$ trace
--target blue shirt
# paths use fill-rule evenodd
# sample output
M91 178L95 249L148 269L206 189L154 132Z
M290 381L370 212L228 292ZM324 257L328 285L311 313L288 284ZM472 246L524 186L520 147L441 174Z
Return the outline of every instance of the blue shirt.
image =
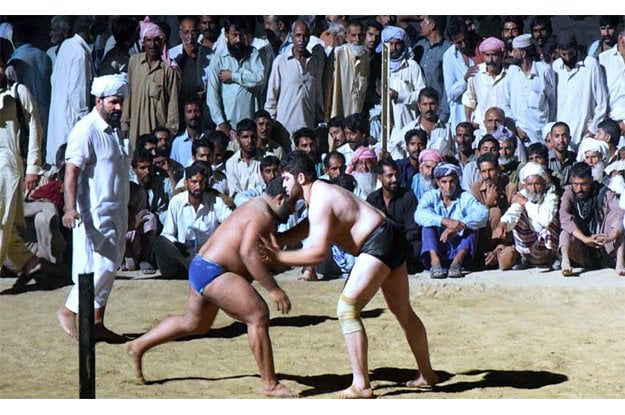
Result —
M419 201L415 215L415 222L423 227L442 227L442 218L447 218L462 221L468 229L476 230L485 226L488 219L488 209L483 205L469 192L461 191L451 203L449 207L446 207L442 199L440 189L434 189L425 193Z

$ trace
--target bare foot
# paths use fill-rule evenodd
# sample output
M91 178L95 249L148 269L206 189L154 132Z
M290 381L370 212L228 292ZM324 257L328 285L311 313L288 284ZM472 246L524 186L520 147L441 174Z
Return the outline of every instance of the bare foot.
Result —
M64 306L61 306L57 311L57 317L61 326L63 330L70 338L74 340L78 340L75 318L76 314L71 311Z
M142 372L142 357L143 353L137 352L134 346L134 341L127 343L126 349L128 354L131 359L131 363L135 372L135 376L140 383L146 383L145 379Z
M125 343L128 339L125 337L114 332L110 330L101 323L96 323L94 327L94 333L95 341L98 342L100 341L110 343Z
M371 399L376 398L371 387L363 389L355 385L351 385L350 387L338 393L338 398L343 399Z
M275 385L269 387L263 386L261 390L261 393L266 396L272 397L285 398L294 398L298 396L287 387L280 383L276 383Z
M426 388L430 388L439 382L440 380L436 374L432 373L427 379L423 374L419 374L418 378L406 382L406 386L410 388L419 388L417 389Z
M313 269L311 268L306 268L301 277L298 278L298 280L303 281L318 281L319 279L317 275Z

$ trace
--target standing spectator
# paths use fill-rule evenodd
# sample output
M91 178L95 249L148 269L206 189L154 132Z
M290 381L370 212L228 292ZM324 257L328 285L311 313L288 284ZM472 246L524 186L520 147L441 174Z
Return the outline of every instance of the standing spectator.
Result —
M374 191L367 196L366 201L383 212L388 218L396 222L405 236L410 248L406 251L408 273L413 274L422 270L422 266L419 259L421 250L421 228L415 223L414 216L417 206L417 200L412 192L399 184L398 169L396 163L391 159L381 159L377 167L377 171L378 179L382 187Z
M96 97L96 104L93 110L76 124L67 140L66 159L66 169L64 181L64 213L62 220L64 226L73 230L72 278L74 282L64 305L56 313L64 332L72 339L78 340L75 321L78 310L78 274L93 273L94 284L95 340L118 341L123 338L104 326L104 313L114 283L116 272L123 258L128 220L129 182L128 174L129 168L128 156L120 142L118 133L124 99L128 94L126 74L95 77L91 89L91 94Z
M138 24L135 18L127 16L113 16L111 19L111 29L112 35L115 41L115 45L104 54L98 73L99 76L112 74L116 74L124 72L127 74L130 57L138 37Z
M406 149L402 146L406 132L414 127L408 128L418 116L419 108L418 104L421 90L425 87L425 80L422 69L412 57L412 51L408 46L406 33L403 29L393 26L388 26L382 32L382 41L389 44L389 77L388 81L389 97L392 105L393 127L389 144L390 154L395 158L404 158Z
M605 79L601 72L597 59L590 57L584 57L579 50L579 46L573 33L568 31L562 31L557 38L557 45L560 57L552 63L552 67L556 74L557 84L557 107L556 120L568 123L571 133L571 146L575 150L584 136L594 136L597 130L597 124L606 116L607 104L607 95Z
M341 152L345 157L348 167L351 163L351 158L354 152L361 146L368 146L367 137L369 129L369 124L365 116L357 113L349 116L345 119L343 124L344 128L344 132L346 139L346 143L339 147L338 147L337 151Z
M531 34L524 34L512 39L512 63L519 66L522 70L511 72L508 84L511 113L508 115L515 120L517 135L525 145L536 142L544 142L542 135L542 129L549 122L554 121L556 110L556 83L555 74L551 67L538 59L536 48L531 42Z
M212 58L207 71L207 86L206 97L211 117L216 126L228 136L230 136L232 128L237 126L242 119L251 119L257 109L257 99L254 89L263 84L263 66L258 51L254 48L245 44L246 29L244 20L237 16L227 16L224 23L225 36L227 41L227 47L216 52Z
M591 168L585 162L575 163L571 170L570 185L566 187L562 198L559 212L562 229L559 245L562 257L561 267L563 276L573 276L572 263L576 263L585 268L595 269L607 266L616 268L616 272L620 275L625 275L623 232L623 217L625 212L619 207L617 195L605 186L593 180Z
M550 17L537 15L530 23L530 31L534 43L537 47L540 59L546 63L551 64L551 60L549 48L550 44L554 43L554 39L552 35L552 25Z
M363 108L363 113L368 114L371 109L380 103L380 89L382 59L381 54L381 34L384 28L379 22L374 19L369 19L365 25L365 36L364 45L370 57L370 66L368 83L365 98L365 102Z
M148 134L158 127L165 127L174 132L178 131L179 125L178 98L178 76L171 64L167 50L165 34L159 25L153 23L147 16L140 24L140 41L145 52L130 56L128 74L130 93L129 98L125 104L122 120L122 131L126 133L130 139L131 149L134 149L137 137L143 134Z
M512 43L514 38L522 34L523 30L524 22L522 16L509 16L511 15L503 17L501 36L505 46L504 62L510 63L512 58L512 51L513 47Z
M93 41L93 35L92 31L95 24L95 16L77 16L74 28L75 34L72 38L64 40L59 51L53 69L51 80L51 95L50 108L54 109L49 115L46 151L46 162L54 165L56 153L61 144L66 143L71 130L78 121L89 113L90 105L90 99L89 90L95 73L89 43Z
M35 189L37 182L37 176L41 169L41 136L35 101L25 86L16 84L9 85L5 73L5 55L0 52L0 116L0 185L0 249L0 267L5 266L5 260L9 261L13 270L19 275L14 286L24 286L34 273L41 269L43 262L29 251L17 231L17 226L24 226L24 212L23 195L25 190L29 191ZM21 154L19 134L20 124L18 117L18 105L22 108L24 120L29 129L26 168Z
M608 112L609 118L618 122L620 129L621 139L619 147L625 143L625 51L625 24L620 24L617 28L617 44L609 50L604 52L599 55L599 62L605 72L608 97Z
M501 270L514 269L523 269L530 265L542 265L553 264L557 253L557 241L559 230L559 221L558 210L559 198L547 172L541 165L533 162L528 162L521 170L520 179L524 187L512 197L510 206L501 217L499 226L493 234L494 237L504 238L505 234L512 231L515 250L501 249L496 249L495 253Z
M60 48L63 41L70 38L74 35L73 22L72 16L65 16L59 15L57 16L53 16L50 22L50 32L49 34L51 46L46 52L51 59L52 65L54 64Z
M622 18L619 16L609 15L607 16L600 16L599 21L599 30L600 38L596 40L588 47L587 56L598 58L600 54L609 50L616 44L618 35L617 27L622 22Z
M459 167L449 163L442 163L436 167L433 174L436 180L437 188L426 192L420 201L414 216L415 222L422 227L422 245L421 258L425 267L430 269L430 278L458 278L463 277L462 270L467 268L474 257L478 242L478 230L486 225L488 218L488 211L485 206L478 202L470 192L462 191L459 185Z
M502 41L494 37L490 37L483 41L479 47L479 51L483 54L484 62L479 64L476 73L468 79L467 89L463 95L462 102L465 107L466 121L477 123L483 129L482 121L485 117L487 109L494 107L501 107L507 115L511 111L503 105L506 100L504 95L507 91L506 84L509 72L520 69L514 66L507 68L503 67L503 58L505 45Z
M185 130L173 140L171 149L170 158L176 161L186 167L190 166L192 162L192 144L204 136L202 129L202 104L195 98L191 98L182 105L185 128Z
M9 60L7 66L11 66L15 71L16 77L16 81L25 85L34 99L37 107L37 111L41 126L41 134L43 146L45 148L51 93L50 81L52 70L52 62L48 55L43 51L32 44L33 29L28 20L24 19L14 23L13 28L13 42L16 48Z
M274 61L269 79L265 108L273 118L282 124L291 135L301 127L312 127L324 119L323 92L322 80L325 61L325 55L321 48L314 48L312 53L308 51L306 47L310 38L309 28L302 20L297 20L292 24L291 35L293 46L289 51L279 55Z
M370 66L370 58L363 44L365 35L363 25L357 21L349 21L347 28L347 43L334 48L326 66L326 78L328 82L326 90L326 108L325 115L327 120L338 115L345 117L353 114L362 112L368 83Z
M462 96L467 88L468 79L476 74L478 69L477 65L481 63L481 59L477 52L477 45L476 38L468 31L465 23L459 19L452 19L446 30L447 36L453 45L448 48L443 55L443 76L445 88L445 93L448 100L450 114L449 119L450 128L455 129L460 122L466 121L466 114L464 106L462 103Z
M452 44L449 40L444 37L447 17L445 16L433 16L425 15L420 22L421 35L425 37L417 42L414 49L415 53L415 58L420 65L425 76L425 84L429 87L433 88L437 92L440 99L437 115L443 123L447 123L449 119L449 106L444 84L443 73L443 55Z

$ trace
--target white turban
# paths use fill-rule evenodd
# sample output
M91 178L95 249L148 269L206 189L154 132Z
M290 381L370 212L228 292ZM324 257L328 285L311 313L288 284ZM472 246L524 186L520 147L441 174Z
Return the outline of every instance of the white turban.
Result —
M549 182L549 178L543 166L537 163L533 162L527 162L521 170L519 174L519 178L521 182L525 182L526 178L533 176L540 176L547 182Z
M91 94L97 97L104 98L102 97L121 95L125 98L128 96L128 82L126 73L120 73L122 74L106 75L94 78L91 88Z
M609 146L606 142L602 141L592 138L584 138L579 147L577 157L577 161L585 161L585 153L590 151L591 152L599 153L601 160L605 161L609 159L610 149L609 151Z

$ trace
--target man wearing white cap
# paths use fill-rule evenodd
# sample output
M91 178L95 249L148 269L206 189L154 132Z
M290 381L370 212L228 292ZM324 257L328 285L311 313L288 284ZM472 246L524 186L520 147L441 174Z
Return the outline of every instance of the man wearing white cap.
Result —
M539 60L537 50L531 39L531 34L523 34L512 39L512 63L520 67L522 71L511 71L509 81L506 85L509 89L509 94L504 94L509 98L511 111L508 115L515 120L517 136L525 143L543 142L542 129L545 124L554 120L556 109L556 82L555 73L549 65Z
M126 74L102 76L94 79L90 93L96 97L96 104L92 111L75 125L68 138L64 192L65 204L62 224L73 229L72 277L74 284L64 305L58 310L57 315L62 328L70 338L77 340L75 318L78 311L78 274L94 273L95 315L95 340L116 341L121 337L107 329L103 322L105 308L114 282L116 271L123 257L127 226L129 191L129 164L126 146L118 134L124 99L129 94Z

